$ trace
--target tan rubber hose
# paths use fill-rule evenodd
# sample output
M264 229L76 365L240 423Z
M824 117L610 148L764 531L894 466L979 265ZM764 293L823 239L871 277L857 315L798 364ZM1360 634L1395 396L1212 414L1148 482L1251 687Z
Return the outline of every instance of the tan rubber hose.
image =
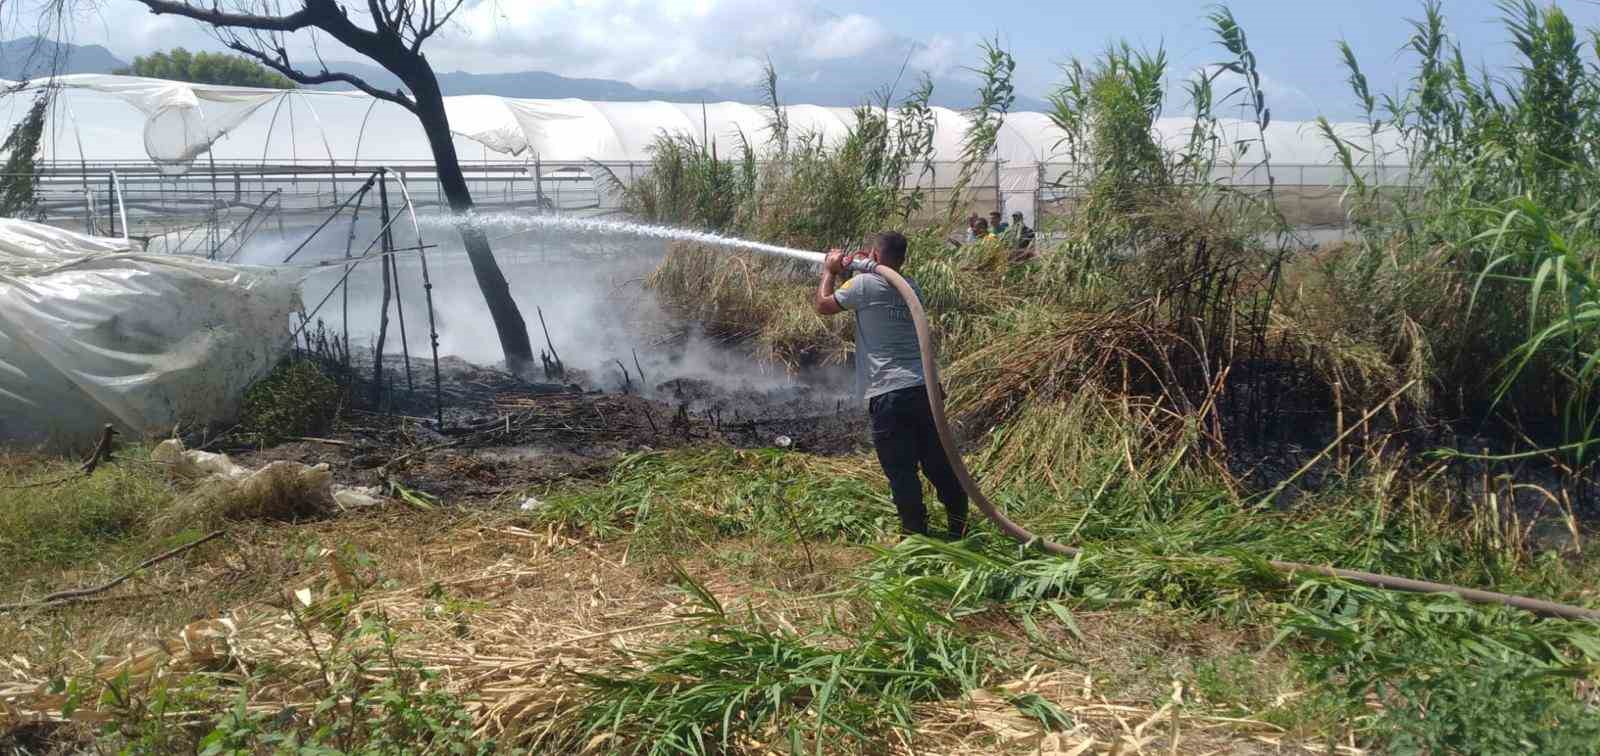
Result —
M851 265L854 270L878 273L897 290L908 305L917 335L929 402L939 439L961 485L973 502L1003 533L1017 541L1055 555L1076 556L1081 550L1036 535L1005 516L983 493L963 461L947 419L931 332L924 310L915 292L898 272L886 266L878 266L868 261L857 261ZM1451 593L1471 602L1506 605L1545 616L1582 620L1600 620L1600 610L1495 592L1354 570L1284 561L1271 560L1267 563L1279 571L1290 574L1309 573L1332 577L1387 589L1421 593ZM1221 565L1233 563L1228 558L1200 557L1205 561Z

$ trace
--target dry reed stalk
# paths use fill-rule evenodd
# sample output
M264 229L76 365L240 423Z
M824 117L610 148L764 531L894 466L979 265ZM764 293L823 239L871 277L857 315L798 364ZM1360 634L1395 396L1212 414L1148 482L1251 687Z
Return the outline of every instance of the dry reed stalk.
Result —
M1173 694L1158 706L1138 702L1109 699L1093 690L1092 677L1074 671L1059 670L1036 674L1030 673L1015 681L974 691L962 699L917 705L918 748L896 747L891 751L898 754L937 753L953 756L984 754L1080 754L1145 753L1164 744L1167 753L1304 754L1328 752L1320 744L1295 742L1281 727L1260 720L1230 716L1216 711L1196 710L1195 703L1183 703L1181 682L1173 682ZM1050 731L1036 718L1022 712L1015 701L1025 694L1039 695L1068 715L1073 724L1066 731ZM1362 750L1340 747L1337 754L1361 756Z
M511 536L525 543L529 536L541 538L545 547L532 561L519 556L421 579L417 585L368 595L347 609L351 620L382 614L404 642L397 650L400 660L437 674L439 683L463 699L485 733L517 730L570 704L571 673L613 664L631 645L668 638L686 623L685 606L611 560L595 559L584 569L574 569L570 559L556 556L565 545L557 538L524 531ZM325 589L302 589L309 602L293 610L257 604L241 607L219 618L192 623L167 640L85 663L81 671L105 681L125 674L135 687L200 671L234 684L242 684L254 669L271 668L273 675L245 683L252 707L265 711L311 706L335 673L333 660L325 658L339 644L323 623L339 594L353 585L353 577L328 567L324 574ZM39 671L6 664L7 681L0 683L0 725L36 720L65 721L66 696L52 693ZM426 549L435 565L461 564L458 546L446 543ZM377 640L363 637L338 648L338 654L373 654ZM85 705L69 717L83 722L102 715ZM365 666L373 680L389 672L390 663ZM459 612L449 609L450 601L429 596L441 594L471 608Z

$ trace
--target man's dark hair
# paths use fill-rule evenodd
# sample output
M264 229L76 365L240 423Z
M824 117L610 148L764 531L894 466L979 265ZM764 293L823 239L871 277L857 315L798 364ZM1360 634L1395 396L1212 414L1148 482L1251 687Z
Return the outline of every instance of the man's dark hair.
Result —
M898 266L905 262L907 255L908 243L906 238L902 233L895 231L885 231L878 234L877 239L877 245L881 261L893 266Z

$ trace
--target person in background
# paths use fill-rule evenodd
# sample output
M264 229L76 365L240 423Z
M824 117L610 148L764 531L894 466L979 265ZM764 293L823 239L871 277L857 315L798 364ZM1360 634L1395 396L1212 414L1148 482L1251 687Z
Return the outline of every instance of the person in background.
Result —
M967 232L966 241L970 242L979 238L977 234L977 227L981 220L977 214L974 213L969 215L967 222Z
M988 224L993 233L998 236L1003 236L1006 232L1008 228L1008 224L1004 222L1002 215L999 211L992 211L989 215L989 219Z
M1008 236L1014 249L1023 250L1030 248L1036 237L1036 231L1025 224L1023 214L1019 212L1013 212L1011 222L1008 228Z
M974 223L972 241L976 241L993 237L993 235L990 231L988 222L981 218L977 218Z
M858 274L836 287L836 283L851 261L837 248L828 253L813 304L816 312L827 317L849 309L856 319L856 359L858 382L868 403L874 447L888 482L904 533L927 535L927 516L918 469L932 483L947 513L948 537L958 540L966 535L968 500L937 436L927 393L919 344L909 308L901 296L880 274ZM907 258L907 239L896 231L879 233L868 256L881 266L900 271ZM908 276L907 282L920 298L920 288Z

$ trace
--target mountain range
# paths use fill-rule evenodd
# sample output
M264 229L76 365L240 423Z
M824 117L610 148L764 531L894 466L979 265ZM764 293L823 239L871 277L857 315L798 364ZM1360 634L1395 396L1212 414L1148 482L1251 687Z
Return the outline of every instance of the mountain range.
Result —
M128 65L106 48L98 45L86 45L59 44L37 37L25 37L0 42L0 79L19 80L49 75L52 71L59 74L106 73Z
M762 96L756 85L676 90L643 89L619 80L568 77L549 72L479 73L452 71L437 74L445 95L485 94L519 98L572 98L607 101L734 102L760 103ZM0 42L0 78L13 80L47 75L53 66L58 74L109 73L129 65L103 46L52 42L35 36ZM849 107L863 103L895 76L895 68L842 63L812 70L805 76L784 77L780 70L779 93L785 103ZM952 108L970 107L976 100L977 81L956 76L935 77L932 104ZM329 69L353 74L384 90L400 88L399 79L380 67L369 63L345 61L328 63ZM1042 110L1049 107L1040 99L1018 94L1013 110ZM319 86L328 89L349 89L345 84ZM902 82L898 89L901 94L910 89L910 82Z

